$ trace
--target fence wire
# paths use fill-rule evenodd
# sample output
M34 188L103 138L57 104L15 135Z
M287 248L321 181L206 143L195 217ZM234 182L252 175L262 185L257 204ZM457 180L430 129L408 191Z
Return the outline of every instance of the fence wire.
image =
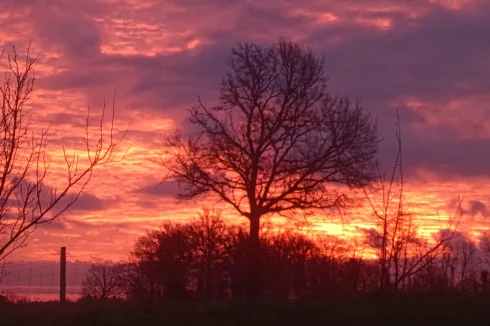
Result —
M47 301L58 301L60 289L60 261L45 261L41 262L29 261L8 261L0 263L0 296L7 299L12 300ZM66 264L66 300L76 300L81 297L82 285L83 280L86 278L91 262L87 261L70 261L68 260Z

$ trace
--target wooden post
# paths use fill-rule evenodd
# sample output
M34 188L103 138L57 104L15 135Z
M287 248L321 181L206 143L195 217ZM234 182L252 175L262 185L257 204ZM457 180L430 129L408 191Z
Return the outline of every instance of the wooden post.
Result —
M66 247L61 247L60 260L60 303L64 303L66 300Z

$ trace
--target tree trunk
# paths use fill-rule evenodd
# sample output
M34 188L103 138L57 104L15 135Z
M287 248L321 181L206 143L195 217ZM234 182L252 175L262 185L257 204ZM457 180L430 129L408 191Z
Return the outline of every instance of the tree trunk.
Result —
M259 236L260 220L260 216L251 216L250 221L250 229L248 251L248 274L247 291L246 295L248 299L257 299L261 296L262 292L261 274L260 261L260 241Z

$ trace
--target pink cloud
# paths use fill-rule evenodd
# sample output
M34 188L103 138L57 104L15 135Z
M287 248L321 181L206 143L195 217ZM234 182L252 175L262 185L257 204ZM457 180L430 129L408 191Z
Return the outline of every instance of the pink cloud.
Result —
M68 244L85 257L106 245L115 256L130 249L131 243L145 228L154 227L166 217L173 216L177 220L191 217L201 203L192 203L184 207L166 198L173 193L166 188L152 188L159 180L160 169L148 161L159 150L161 133L176 125L183 127L188 108L195 104L198 95L211 104L216 101L220 80L227 68L225 64L230 49L237 41L251 41L266 44L283 35L306 44L325 56L331 91L359 97L379 120L381 136L387 138L379 153L383 162L391 162L394 147L391 131L395 117L394 107L401 105L407 175L415 183L428 176L442 202L458 193L444 190L444 182L451 180L464 188L468 178L489 179L489 134L487 129L489 77L490 72L488 32L490 28L490 8L486 1L453 0L375 1L347 0L343 1L289 0L280 2L211 0L135 1L4 0L0 4L0 37L6 46L16 44L23 49L32 39L34 52L39 53L37 92L32 104L36 111L35 128L40 128L53 121L49 147L55 160L62 145L72 146L82 131L85 107L100 108L103 94L110 96L117 90L117 119L120 132L132 121L127 140L132 146L125 162L97 171L80 207L66 215L71 219L87 224L39 236L39 244L33 246L33 252ZM105 224L112 235L122 239L108 240L100 231L102 225L93 224L97 220ZM62 164L54 164L53 178L61 178L64 172ZM116 220L132 227L115 227ZM416 184L421 193L426 187ZM165 198L154 199L158 193Z

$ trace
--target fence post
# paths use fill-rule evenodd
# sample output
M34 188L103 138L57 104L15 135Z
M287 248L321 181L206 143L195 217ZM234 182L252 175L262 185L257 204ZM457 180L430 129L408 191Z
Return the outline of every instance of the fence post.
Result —
M60 303L64 303L66 300L66 247L61 247L60 260L60 300L59 298Z

